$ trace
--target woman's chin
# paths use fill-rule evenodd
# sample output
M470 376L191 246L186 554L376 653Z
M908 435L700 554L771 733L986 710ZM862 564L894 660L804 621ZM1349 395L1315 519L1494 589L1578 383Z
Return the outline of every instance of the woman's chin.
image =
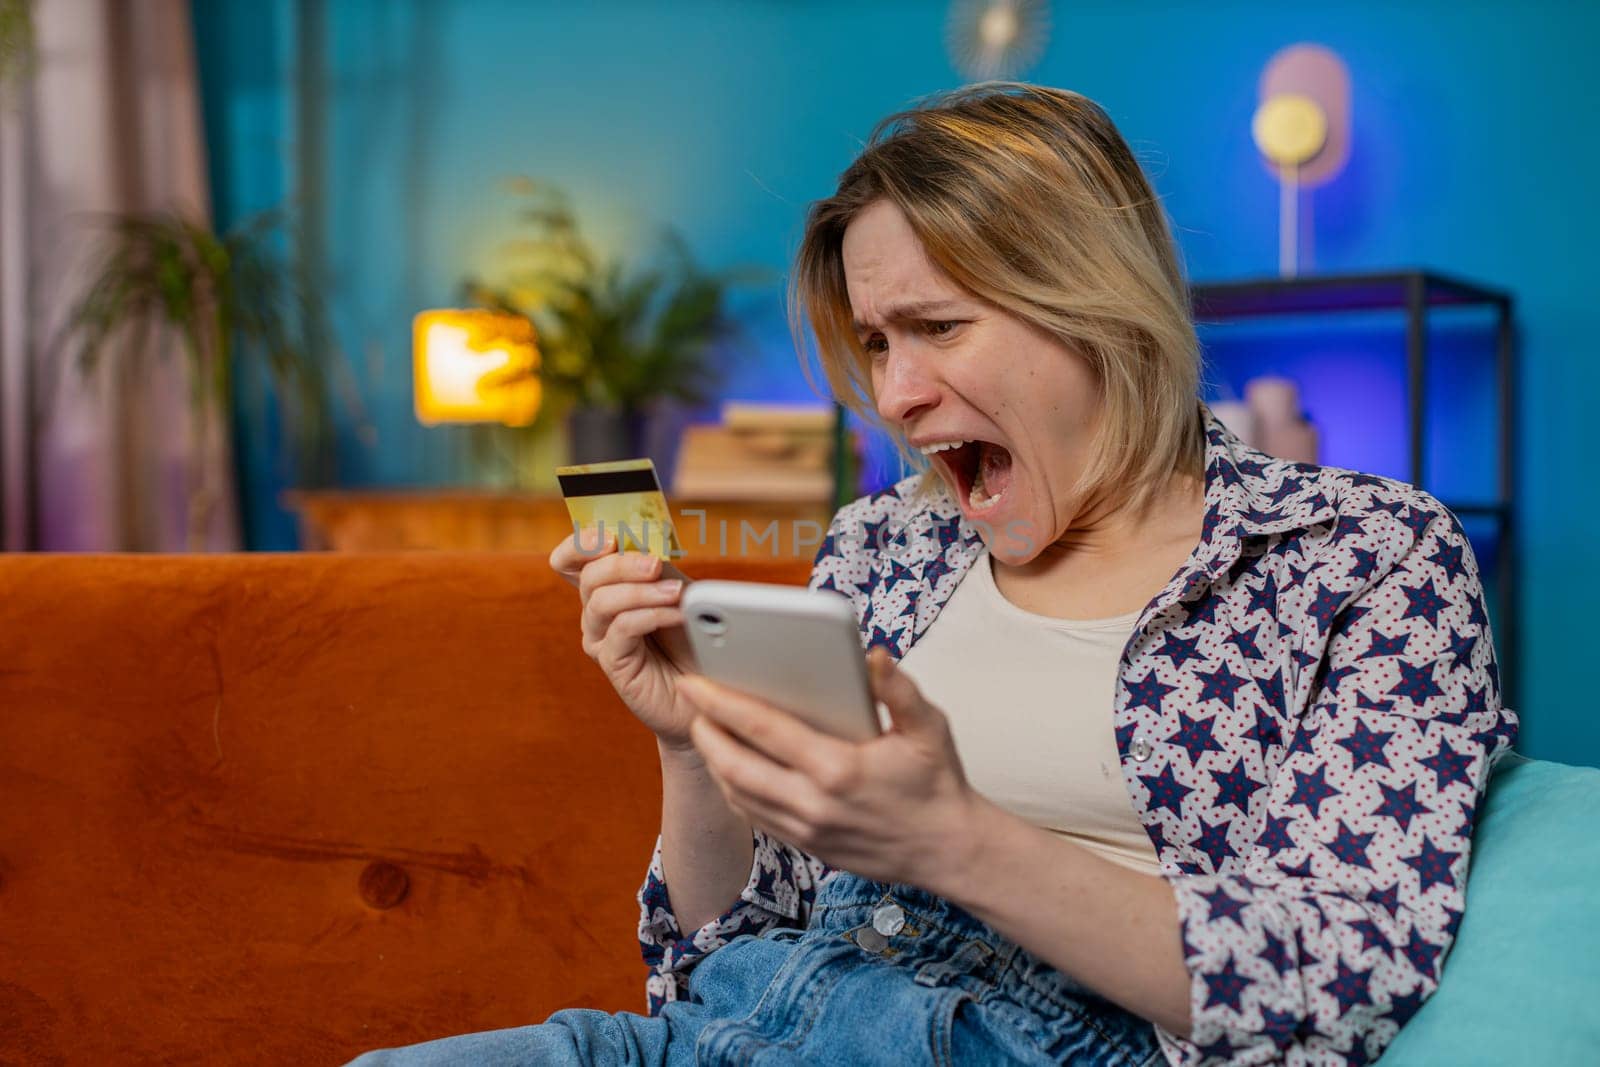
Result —
M1040 554L1049 539L1042 533L1043 528L1020 509L1007 509L1003 499L998 506L969 514L968 518L982 536L992 557L1003 564L1018 566L1030 562Z

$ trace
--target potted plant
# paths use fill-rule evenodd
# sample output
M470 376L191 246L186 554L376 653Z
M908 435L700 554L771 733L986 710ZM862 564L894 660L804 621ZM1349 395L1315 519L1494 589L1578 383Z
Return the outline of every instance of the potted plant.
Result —
M529 199L519 216L524 235L507 244L516 261L497 285L471 278L462 287L469 303L527 316L534 321L540 340L540 375L546 399L534 432L552 418L566 417L569 462L579 463L636 456L643 452L645 420L660 401L669 399L692 405L708 401L719 377L714 354L718 343L739 331L724 307L727 290L736 283L768 281L769 272L745 266L711 274L698 268L683 237L670 227L664 233L666 256L662 265L629 274L619 262L603 262L584 238L561 189L529 179L518 179L512 191Z
M35 36L30 0L0 0L0 91L4 91L9 82L21 80L32 68L34 62Z
M163 329L175 337L187 365L192 444L186 539L191 550L202 550L216 508L226 503L201 457L217 447L232 457L231 394L241 358L259 359L278 390L280 414L301 484L322 484L331 470L331 437L323 371L315 356L324 344L323 312L318 297L278 255L273 241L281 213L263 212L220 236L208 225L173 213L111 215L87 283L68 313L67 340L76 346L76 366L91 374L109 358L142 359L151 329Z

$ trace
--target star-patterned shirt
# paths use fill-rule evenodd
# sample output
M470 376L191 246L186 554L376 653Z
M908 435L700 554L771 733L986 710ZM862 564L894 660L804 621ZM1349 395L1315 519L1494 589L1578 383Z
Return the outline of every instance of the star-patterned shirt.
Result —
M1394 479L1278 459L1247 447L1202 404L1197 412L1206 435L1205 514L1201 542L1166 587L1146 606L1123 653L1111 721L1131 804L1149 836L1176 901L1190 983L1191 1037L1157 1030L1168 1061L1187 1067L1229 1062L1363 1065L1375 1059L1433 991L1463 913L1472 824L1495 761L1515 744L1518 716L1504 706L1476 558L1457 518L1433 496ZM864 646L884 645L898 659L927 631L981 549L981 537L944 492L914 505L915 476L839 510L816 557L809 587L847 595L856 607ZM729 910L694 932L679 929L662 875L659 840L638 899L649 1011L686 994L690 969L709 951L774 925L805 926L818 888L834 871L818 859L757 830L750 881Z

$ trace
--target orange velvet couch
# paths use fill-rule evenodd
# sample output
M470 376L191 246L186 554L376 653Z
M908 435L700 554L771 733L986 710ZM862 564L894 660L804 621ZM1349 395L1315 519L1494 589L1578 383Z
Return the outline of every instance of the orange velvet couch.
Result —
M659 773L652 735L627 712L579 644L577 594L536 555L0 556L0 1005L0 1063L338 1063L365 1049L539 1021L562 1007L645 1010L634 898L659 824ZM728 560L685 567L698 576L803 583L805 562Z

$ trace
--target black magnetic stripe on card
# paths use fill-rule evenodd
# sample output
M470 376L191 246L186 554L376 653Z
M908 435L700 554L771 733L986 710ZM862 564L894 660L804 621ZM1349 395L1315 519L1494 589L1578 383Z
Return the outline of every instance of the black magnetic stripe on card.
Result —
M659 491L659 485L653 470L647 468L639 470L558 475L558 483L563 496L575 497Z

